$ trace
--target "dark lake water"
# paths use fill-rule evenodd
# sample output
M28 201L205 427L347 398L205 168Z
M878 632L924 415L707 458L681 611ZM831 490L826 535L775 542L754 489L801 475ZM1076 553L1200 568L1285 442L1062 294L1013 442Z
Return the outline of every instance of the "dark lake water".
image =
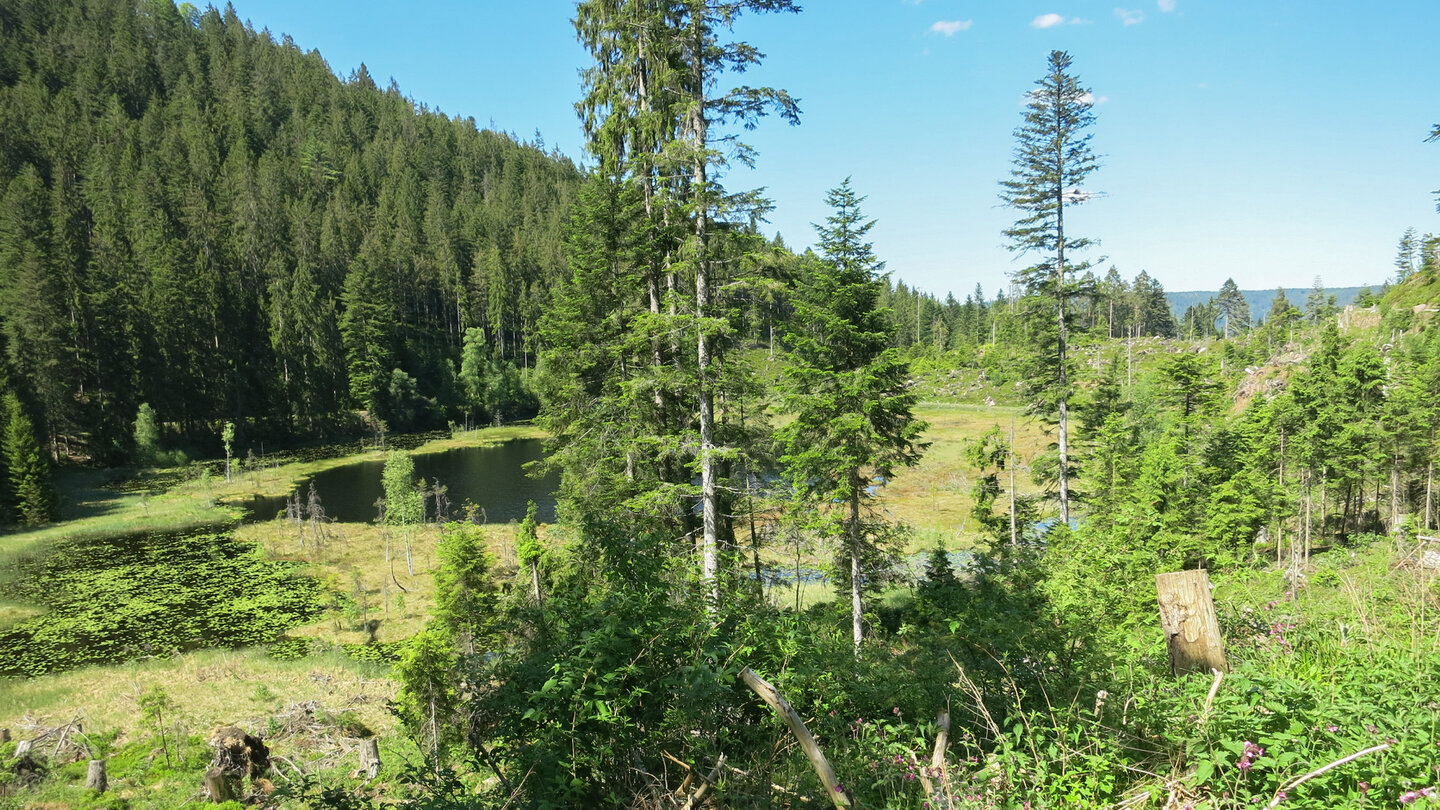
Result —
M543 442L537 439L521 439L490 446L454 449L438 453L413 455L417 477L423 477L432 489L437 482L446 489L450 515L459 520L467 502L475 504L486 522L499 523L523 520L528 501L535 500L541 522L554 522L558 475L532 478L526 466L543 458ZM327 516L335 521L356 523L371 522L377 518L376 501L383 496L382 477L384 458L375 459L325 470L299 482L297 490L305 502L312 480ZM285 497L256 497L249 506L254 519L267 520L285 512Z

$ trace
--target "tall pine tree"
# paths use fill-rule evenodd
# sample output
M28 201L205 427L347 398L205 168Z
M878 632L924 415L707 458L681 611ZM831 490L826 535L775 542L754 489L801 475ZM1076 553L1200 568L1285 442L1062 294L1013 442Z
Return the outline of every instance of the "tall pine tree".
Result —
M1035 408L1055 417L1058 434L1058 493L1061 522L1068 522L1070 517L1069 454L1069 406L1071 379L1066 303L1071 293L1070 275L1089 265L1072 263L1066 253L1085 249L1092 240L1066 233L1065 210L1084 202L1092 195L1081 186L1100 163L1090 146L1092 134L1087 131L1094 120L1091 92L1081 86L1071 71L1071 55L1055 50L1049 56L1047 72L1028 94L1022 125L1015 130L1016 145L1010 179L1001 181L1003 201L1023 214L1013 227L1005 230L1010 250L1037 257L1037 261L1016 275L1029 294L1039 297L1051 312L1052 337L1042 343L1047 353L1032 384Z

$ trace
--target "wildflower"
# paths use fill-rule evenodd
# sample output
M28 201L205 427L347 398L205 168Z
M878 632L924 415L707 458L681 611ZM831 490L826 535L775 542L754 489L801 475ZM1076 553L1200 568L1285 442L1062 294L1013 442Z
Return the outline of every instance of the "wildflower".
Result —
M1367 782L1362 781L1358 785L1359 790L1363 798L1367 793L1370 787Z
M1333 733L1337 732L1339 730L1338 726L1333 724L1329 724L1326 728L1328 732Z
M1243 772L1247 772L1252 768L1254 760L1259 757L1264 756L1265 749L1246 739L1241 758L1236 767Z

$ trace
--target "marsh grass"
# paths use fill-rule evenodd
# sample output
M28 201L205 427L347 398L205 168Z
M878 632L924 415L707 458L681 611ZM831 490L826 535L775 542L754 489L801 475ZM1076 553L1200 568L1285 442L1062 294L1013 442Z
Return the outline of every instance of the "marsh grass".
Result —
M907 552L915 552L934 547L939 539L952 549L970 548L986 541L971 517L974 501L971 492L978 472L964 458L967 443L995 427L1008 435L1012 416L1015 421L1016 453L1019 463L1016 472L1016 489L1024 496L1038 491L1031 479L1029 465L1051 442L1038 421L1014 407L925 402L915 409L916 415L930 424L923 438L931 444L918 466L898 471L893 481L879 491L878 506L891 517L916 529ZM1003 496L996 508L1009 508ZM1008 476L1002 480L1002 490L1008 490Z
M405 565L403 540L397 528L371 524L335 523L325 525L325 536L318 548L306 527L306 545L301 547L299 529L286 519L247 524L236 529L236 539L258 544L269 557L301 563L302 573L319 579L335 597L330 611L318 621L291 631L290 635L311 637L338 644L391 643L406 640L424 628L434 601L434 572L441 529L431 523L411 530L413 577ZM487 549L496 562L496 575L505 582L516 575L514 544L516 524L487 524L484 529ZM549 526L540 526L542 543L549 534ZM387 535L390 558L386 560Z

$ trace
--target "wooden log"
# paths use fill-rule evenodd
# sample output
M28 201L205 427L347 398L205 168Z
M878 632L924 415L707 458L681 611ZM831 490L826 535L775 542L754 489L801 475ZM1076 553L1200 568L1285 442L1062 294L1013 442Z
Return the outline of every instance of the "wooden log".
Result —
M848 808L853 806L848 795L842 789L832 767L800 716L774 686L758 676L747 667L738 674L739 679L776 712L795 737L806 754L825 789L829 800L838 808Z
M361 751L361 760L365 773L367 781L377 779L381 766L381 759L378 744L378 737L373 736L363 741Z
M105 792L108 786L106 767L106 759L91 759L88 764L86 780L86 787L99 793Z
M1215 611L1207 572L1202 569L1156 575L1156 582L1161 622L1167 641L1172 674L1181 675L1193 672L1229 671Z
M23 759L29 756L33 747L33 740L23 740L18 742L14 754L15 759Z
M220 768L211 768L206 773L204 779L204 788L213 803L220 803L231 800L233 798L230 794L229 784L224 770Z

